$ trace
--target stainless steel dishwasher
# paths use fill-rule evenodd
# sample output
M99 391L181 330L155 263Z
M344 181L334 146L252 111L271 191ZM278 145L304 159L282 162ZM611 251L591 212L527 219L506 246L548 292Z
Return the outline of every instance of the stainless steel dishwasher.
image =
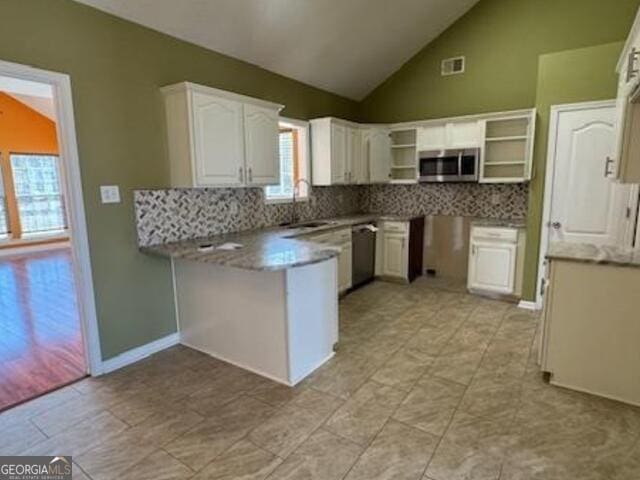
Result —
M352 226L352 289L357 288L373 280L375 273L376 241L376 233L377 229L375 223L369 222Z

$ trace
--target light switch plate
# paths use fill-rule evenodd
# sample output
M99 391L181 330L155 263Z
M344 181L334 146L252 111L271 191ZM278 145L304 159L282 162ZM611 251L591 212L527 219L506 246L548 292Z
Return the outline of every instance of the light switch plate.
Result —
M101 202L104 204L117 203L121 202L120 196L119 187L116 185L104 185L100 187Z

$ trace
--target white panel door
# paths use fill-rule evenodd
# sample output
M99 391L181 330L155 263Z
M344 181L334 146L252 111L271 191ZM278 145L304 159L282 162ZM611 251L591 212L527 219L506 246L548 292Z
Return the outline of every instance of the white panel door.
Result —
M347 182L347 163L348 149L347 126L331 123L331 184L342 184Z
M407 274L406 238L404 235L392 234L383 234L383 268L382 274L388 276L405 278Z
M468 287L472 289L507 294L513 293L515 281L515 266L517 250L517 244L510 243L490 242L485 242L472 240L471 245L471 252L469 264L469 270Z
M614 129L616 110L612 107L589 108L559 112L554 164L549 241L581 242L602 245L618 244L623 238L626 227L626 213L629 197L630 187L616 183L606 177L607 159L612 156L614 147Z
M278 111L248 104L244 104L244 109L246 161L247 174L246 183L253 185L274 185L279 183L280 179L279 140Z
M390 130L381 128L372 128L368 130L367 141L367 145L370 182L375 183L389 182L391 175L391 166L392 160Z
M244 181L244 146L243 123L243 111L241 103L204 94L192 92L192 112L193 122L194 160L195 182L197 186L234 185L241 185Z

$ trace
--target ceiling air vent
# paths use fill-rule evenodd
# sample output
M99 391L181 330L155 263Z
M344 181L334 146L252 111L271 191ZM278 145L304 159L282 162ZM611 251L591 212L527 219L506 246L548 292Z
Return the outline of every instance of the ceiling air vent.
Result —
M443 76L464 73L465 69L465 56L460 56L458 57L454 57L443 60L441 66L441 73Z

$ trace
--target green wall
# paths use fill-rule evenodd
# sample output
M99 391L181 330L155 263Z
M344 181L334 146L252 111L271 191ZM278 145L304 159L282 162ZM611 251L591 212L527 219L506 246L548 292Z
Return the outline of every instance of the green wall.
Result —
M638 8L640 0L617 0L610 2L593 0L481 0L478 4L371 93L361 104L361 119L368 121L404 121L536 107L538 111L533 169L534 175L529 191L528 236L525 269L524 298L531 301L535 296L538 252L549 113L552 104L614 98L616 91L615 65ZM467 56L466 71L462 75L443 77L439 74L441 59L459 55Z
M620 41L626 39L640 0L481 0L478 4L371 93L362 103L362 118L369 121L403 121L533 107L535 102L538 58L541 54ZM459 55L467 56L466 70L464 74L445 77L440 76L440 63L442 59Z
M617 81L615 68L623 46L623 41L598 46L559 52L540 56L537 79L537 88L535 105L538 113L534 151L534 176L530 184L527 229L529 241L525 261L525 276L523 286L523 293L527 299L533 300L535 296L542 212L544 182L545 178L550 110L552 105L585 101L611 99L616 97Z
M245 63L183 42L68 0L1 0L0 59L67 73L71 77L97 308L103 355L105 359L173 332L176 330L169 263L139 253L137 249L132 196L132 189L168 186L169 172L162 101L158 90L160 86L187 80L286 104L285 116L306 118L330 114L353 119L357 113L357 104ZM99 204L98 188L100 184L120 184L123 203L115 205Z

